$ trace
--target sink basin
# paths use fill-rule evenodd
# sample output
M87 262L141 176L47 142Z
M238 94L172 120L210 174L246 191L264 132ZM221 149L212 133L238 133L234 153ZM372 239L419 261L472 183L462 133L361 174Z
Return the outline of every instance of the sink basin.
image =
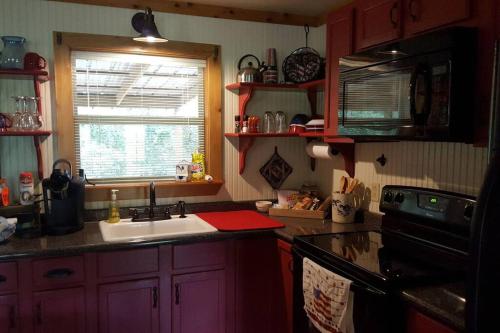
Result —
M100 231L104 240L109 242L120 241L141 240L173 236L215 232L218 230L197 216L189 213L186 218L172 217L172 219L149 222L131 222L131 219L122 219L119 223L111 224L104 221L99 222Z

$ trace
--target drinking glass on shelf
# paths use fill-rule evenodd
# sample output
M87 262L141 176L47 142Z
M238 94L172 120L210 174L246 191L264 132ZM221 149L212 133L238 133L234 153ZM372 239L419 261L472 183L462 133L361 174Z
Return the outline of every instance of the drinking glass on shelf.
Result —
M263 125L263 132L266 133L274 133L275 131L275 117L273 113L269 111L266 111L264 114Z
M275 117L275 128L277 133L287 133L288 131L288 126L286 114L282 111L277 111Z
M26 105L30 118L30 124L31 128L30 129L34 130L39 129L42 125L41 118L38 112L38 102L39 98L37 97L25 97Z
M21 120L23 112L25 108L25 101L24 96L12 96L12 97L15 101L16 110L13 116L12 127L13 130L22 130L21 124Z

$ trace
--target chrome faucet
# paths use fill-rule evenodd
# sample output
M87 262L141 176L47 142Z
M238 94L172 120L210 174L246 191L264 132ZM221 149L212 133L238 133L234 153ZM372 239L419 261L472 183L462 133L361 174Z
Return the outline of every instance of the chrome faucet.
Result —
M156 216L155 215L154 211L156 204L155 183L152 181L151 183L150 181L149 194L149 213L148 217L151 219L152 219Z

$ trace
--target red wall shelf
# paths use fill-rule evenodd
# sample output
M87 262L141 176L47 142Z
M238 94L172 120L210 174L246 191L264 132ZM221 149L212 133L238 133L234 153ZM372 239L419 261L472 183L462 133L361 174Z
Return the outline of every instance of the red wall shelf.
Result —
M236 137L240 138L249 137L296 137L300 136L299 134L291 133L225 133L224 135L227 137Z
M47 71L41 70L31 70L9 69L0 69L0 79L33 80L35 97L38 97L37 106L38 113L42 116L42 105L40 89L41 83L49 81L49 76ZM24 136L33 137L34 144L36 153L38 174L39 179L43 179L43 159L40 144L42 140L52 134L50 131L9 131L0 132L0 136Z

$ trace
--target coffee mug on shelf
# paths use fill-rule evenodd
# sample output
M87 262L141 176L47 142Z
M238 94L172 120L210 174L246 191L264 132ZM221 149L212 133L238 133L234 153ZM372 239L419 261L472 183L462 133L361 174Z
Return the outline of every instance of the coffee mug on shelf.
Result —
M30 52L24 56L24 69L29 70L41 70L45 69L47 65L47 61L41 56L36 53Z
M347 193L334 192L332 195L332 221L336 223L353 223L356 211L360 208L361 204L359 196L353 193Z

